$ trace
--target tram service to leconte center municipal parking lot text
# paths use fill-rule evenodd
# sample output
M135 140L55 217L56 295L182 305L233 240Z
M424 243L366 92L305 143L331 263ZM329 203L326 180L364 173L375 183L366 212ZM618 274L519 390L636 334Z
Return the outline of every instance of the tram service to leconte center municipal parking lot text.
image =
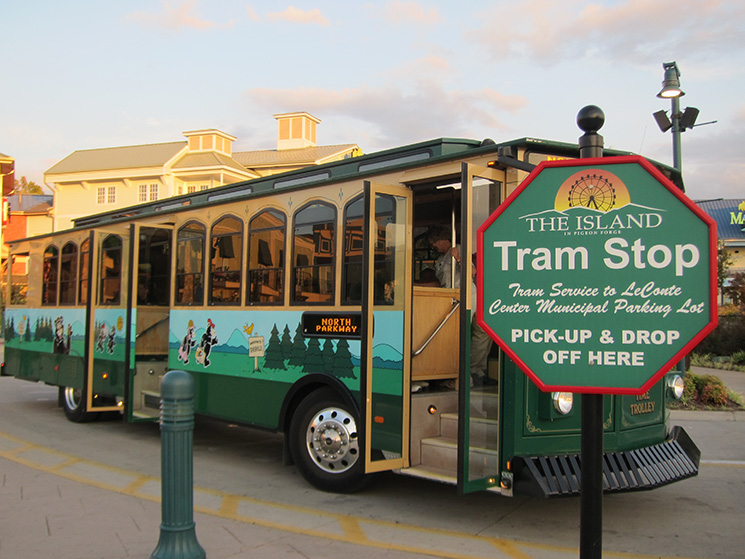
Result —
M602 168L579 168L575 165L548 166L518 189L508 204L479 229L481 308L479 318L489 332L516 360L527 374L536 373L541 384L554 388L567 385L566 378L578 379L570 383L589 391L601 387L638 392L651 378L670 363L709 328L712 311L711 293L712 277L711 225L686 198L646 178L637 164L608 165Z

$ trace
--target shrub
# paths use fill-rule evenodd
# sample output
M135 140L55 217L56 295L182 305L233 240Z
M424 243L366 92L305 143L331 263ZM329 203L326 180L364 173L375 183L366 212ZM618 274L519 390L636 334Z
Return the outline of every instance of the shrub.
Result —
M708 383L703 386L700 395L701 401L705 404L715 406L724 406L727 402L727 388L717 379L719 383Z
M732 363L736 365L745 365L745 350L741 350L733 354L731 358Z
M728 390L719 377L712 375L698 375L694 373L687 372L684 378L684 393L682 399L682 404L687 405L697 403L704 406L720 407L726 405L728 400Z
M745 315L739 313L728 315L720 316L718 325L707 337L702 340L694 350L696 353L709 354L720 356L729 356L739 352L745 351Z

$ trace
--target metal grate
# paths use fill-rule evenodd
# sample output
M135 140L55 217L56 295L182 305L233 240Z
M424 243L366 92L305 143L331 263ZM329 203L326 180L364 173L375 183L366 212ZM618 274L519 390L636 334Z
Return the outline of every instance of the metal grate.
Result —
M697 475L700 452L682 428L676 427L671 434L671 438L663 443L629 451L605 452L603 459L603 487L605 492L618 492L650 489ZM513 469L515 477L514 487L516 492L548 497L579 494L581 485L581 462L579 454L527 457L516 457L513 461Z

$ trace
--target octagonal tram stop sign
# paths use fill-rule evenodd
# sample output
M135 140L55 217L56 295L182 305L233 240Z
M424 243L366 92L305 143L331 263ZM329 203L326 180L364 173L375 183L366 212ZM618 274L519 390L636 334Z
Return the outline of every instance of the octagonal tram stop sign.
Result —
M542 391L561 391L592 394L643 394L716 326L716 223L645 159L636 155L621 157L542 162L478 230L478 323Z

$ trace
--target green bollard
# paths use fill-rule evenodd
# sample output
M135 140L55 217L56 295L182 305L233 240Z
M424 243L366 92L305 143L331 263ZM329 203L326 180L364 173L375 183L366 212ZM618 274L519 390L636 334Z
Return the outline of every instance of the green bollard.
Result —
M158 544L152 554L150 559L206 559L205 550L200 546L196 538L193 516L193 434L194 420L193 405L194 383L190 374L184 371L171 371L164 376L161 388L161 475L162 519Z

